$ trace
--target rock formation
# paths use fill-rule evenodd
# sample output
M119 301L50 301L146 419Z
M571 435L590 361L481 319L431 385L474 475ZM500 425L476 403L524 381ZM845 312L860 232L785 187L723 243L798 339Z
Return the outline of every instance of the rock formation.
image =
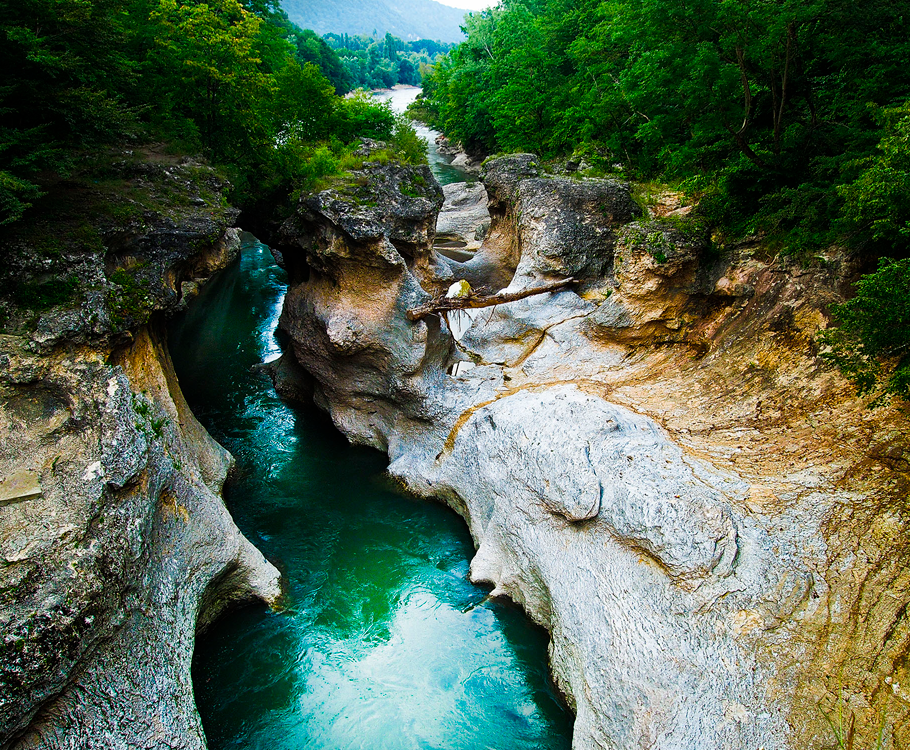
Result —
M433 228L442 198L423 168L369 166L346 186L302 198L298 212L271 238L292 278L281 321L292 345L276 370L279 389L298 396L306 388L350 439L388 451L391 473L417 494L444 500L466 518L477 547L470 575L519 603L551 633L551 670L576 713L574 748L816 748L836 744L825 715L854 722L855 741L872 743L881 726L898 742L908 741L905 700L908 588L903 562L907 464L906 421L898 409L869 412L840 377L819 361L813 337L855 269L836 254L807 269L787 265L746 244L719 255L694 221L646 218L623 182L546 177L532 154L491 160L481 176L489 196L490 230L474 259L462 264L433 252ZM461 278L476 288L521 288L570 274L582 280L577 290L536 296L478 313L457 341L443 318L407 322L406 312ZM381 195L371 206L358 199L359 191Z
M482 183L466 183L462 182L442 186L445 199L437 220L435 246L438 251L445 256L462 262L468 260L480 247L490 227L490 221L487 207L488 199L486 191Z
M236 528L219 495L233 458L206 433L184 402L161 332L161 316L178 308L211 273L227 264L239 250L239 230L230 227L235 215L218 200L225 186L208 167L194 163L171 164L154 159L121 164L119 197L131 212L71 228L64 215L52 229L66 239L55 253L73 274L69 298L45 310L14 290L6 299L9 334L0 336L0 495L0 746L7 748L205 748L205 742L194 703L190 672L195 633L234 600L257 597L273 603L279 596L278 573ZM4 271L21 286L46 284L33 270L43 255L25 235L8 250ZM164 196L162 211L136 210L134 200ZM33 236L40 239L52 234L43 226Z

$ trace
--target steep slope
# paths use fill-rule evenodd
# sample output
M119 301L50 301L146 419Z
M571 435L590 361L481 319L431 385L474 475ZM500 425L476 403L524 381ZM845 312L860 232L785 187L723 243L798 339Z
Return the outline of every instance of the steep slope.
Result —
M189 675L195 634L232 601L257 597L274 603L279 594L278 573L236 528L221 498L221 487L234 460L197 422L182 396L164 339L162 320L185 302L211 274L230 263L239 250L239 231L224 198L228 186L212 168L194 160L137 150L113 154L102 168L58 185L47 198L55 208L6 230L0 276L0 306L5 318L0 347L0 747L21 750L164 747L201 750L205 745Z
M464 37L460 28L466 11L446 6L432 0L321 0L317 3L309 0L283 0L282 7L294 23L322 34L330 32L353 34L391 33L403 39L430 39L449 42L461 41Z

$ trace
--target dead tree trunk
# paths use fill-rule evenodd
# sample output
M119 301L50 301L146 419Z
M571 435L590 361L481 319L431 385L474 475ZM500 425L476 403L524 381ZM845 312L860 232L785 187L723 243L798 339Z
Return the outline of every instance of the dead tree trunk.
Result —
M562 290L576 283L574 277L550 283L516 292L502 293L486 296L472 294L466 297L455 297L451 298L443 297L436 298L430 302L407 311L407 318L412 321L417 321L431 314L443 314L451 311L489 307L515 301L540 294Z

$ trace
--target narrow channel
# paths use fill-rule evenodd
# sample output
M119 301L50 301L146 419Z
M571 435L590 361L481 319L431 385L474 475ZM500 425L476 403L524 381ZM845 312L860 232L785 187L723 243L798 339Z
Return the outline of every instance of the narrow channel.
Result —
M285 290L285 277L266 247L246 234L239 260L211 281L169 332L171 352L184 394L201 422L238 460L224 498L241 529L283 573L286 590L285 610L275 613L258 604L229 612L197 640L193 671L196 698L210 750L443 750L560 750L571 746L572 715L559 700L547 673L547 636L512 605L487 599L487 590L468 582L468 569L474 546L463 520L445 506L404 496L386 481L384 455L348 444L325 417L313 409L295 408L280 400L257 365L279 354L275 331Z

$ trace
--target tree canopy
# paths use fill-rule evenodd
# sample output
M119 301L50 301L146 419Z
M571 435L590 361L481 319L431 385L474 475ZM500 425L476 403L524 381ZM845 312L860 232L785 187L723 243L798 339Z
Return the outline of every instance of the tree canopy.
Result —
M362 36L330 33L324 36L325 41L339 57L352 88L360 87L369 89L388 88L398 84L419 85L422 79L421 72L429 69L445 51L451 49L454 45L428 40L407 42L387 32L384 37Z
M853 199L876 174L867 170L894 114L910 98L910 14L899 0L860 5L848 0L722 0L504 0L500 7L470 15L466 22L467 40L442 60L424 83L432 122L470 149L487 152L533 150L548 158L584 150L638 178L663 177L685 183L708 198L703 204L718 225L743 234L758 230L774 233L793 249L811 249L831 241L849 223L857 240L872 242L883 237L881 223L873 231L869 190L863 208ZM894 134L884 147L893 153L907 146Z
M339 159L345 143L362 134L392 138L396 122L387 108L365 101L348 102L336 95L349 87L346 71L336 53L314 33L297 28L268 0L9 0L0 21L0 61L6 74L0 88L0 225L18 220L53 178L70 172L80 153L108 144L158 140L193 153L201 151L228 173L235 187L234 199L244 204L313 175L314 163L330 170L326 147Z

